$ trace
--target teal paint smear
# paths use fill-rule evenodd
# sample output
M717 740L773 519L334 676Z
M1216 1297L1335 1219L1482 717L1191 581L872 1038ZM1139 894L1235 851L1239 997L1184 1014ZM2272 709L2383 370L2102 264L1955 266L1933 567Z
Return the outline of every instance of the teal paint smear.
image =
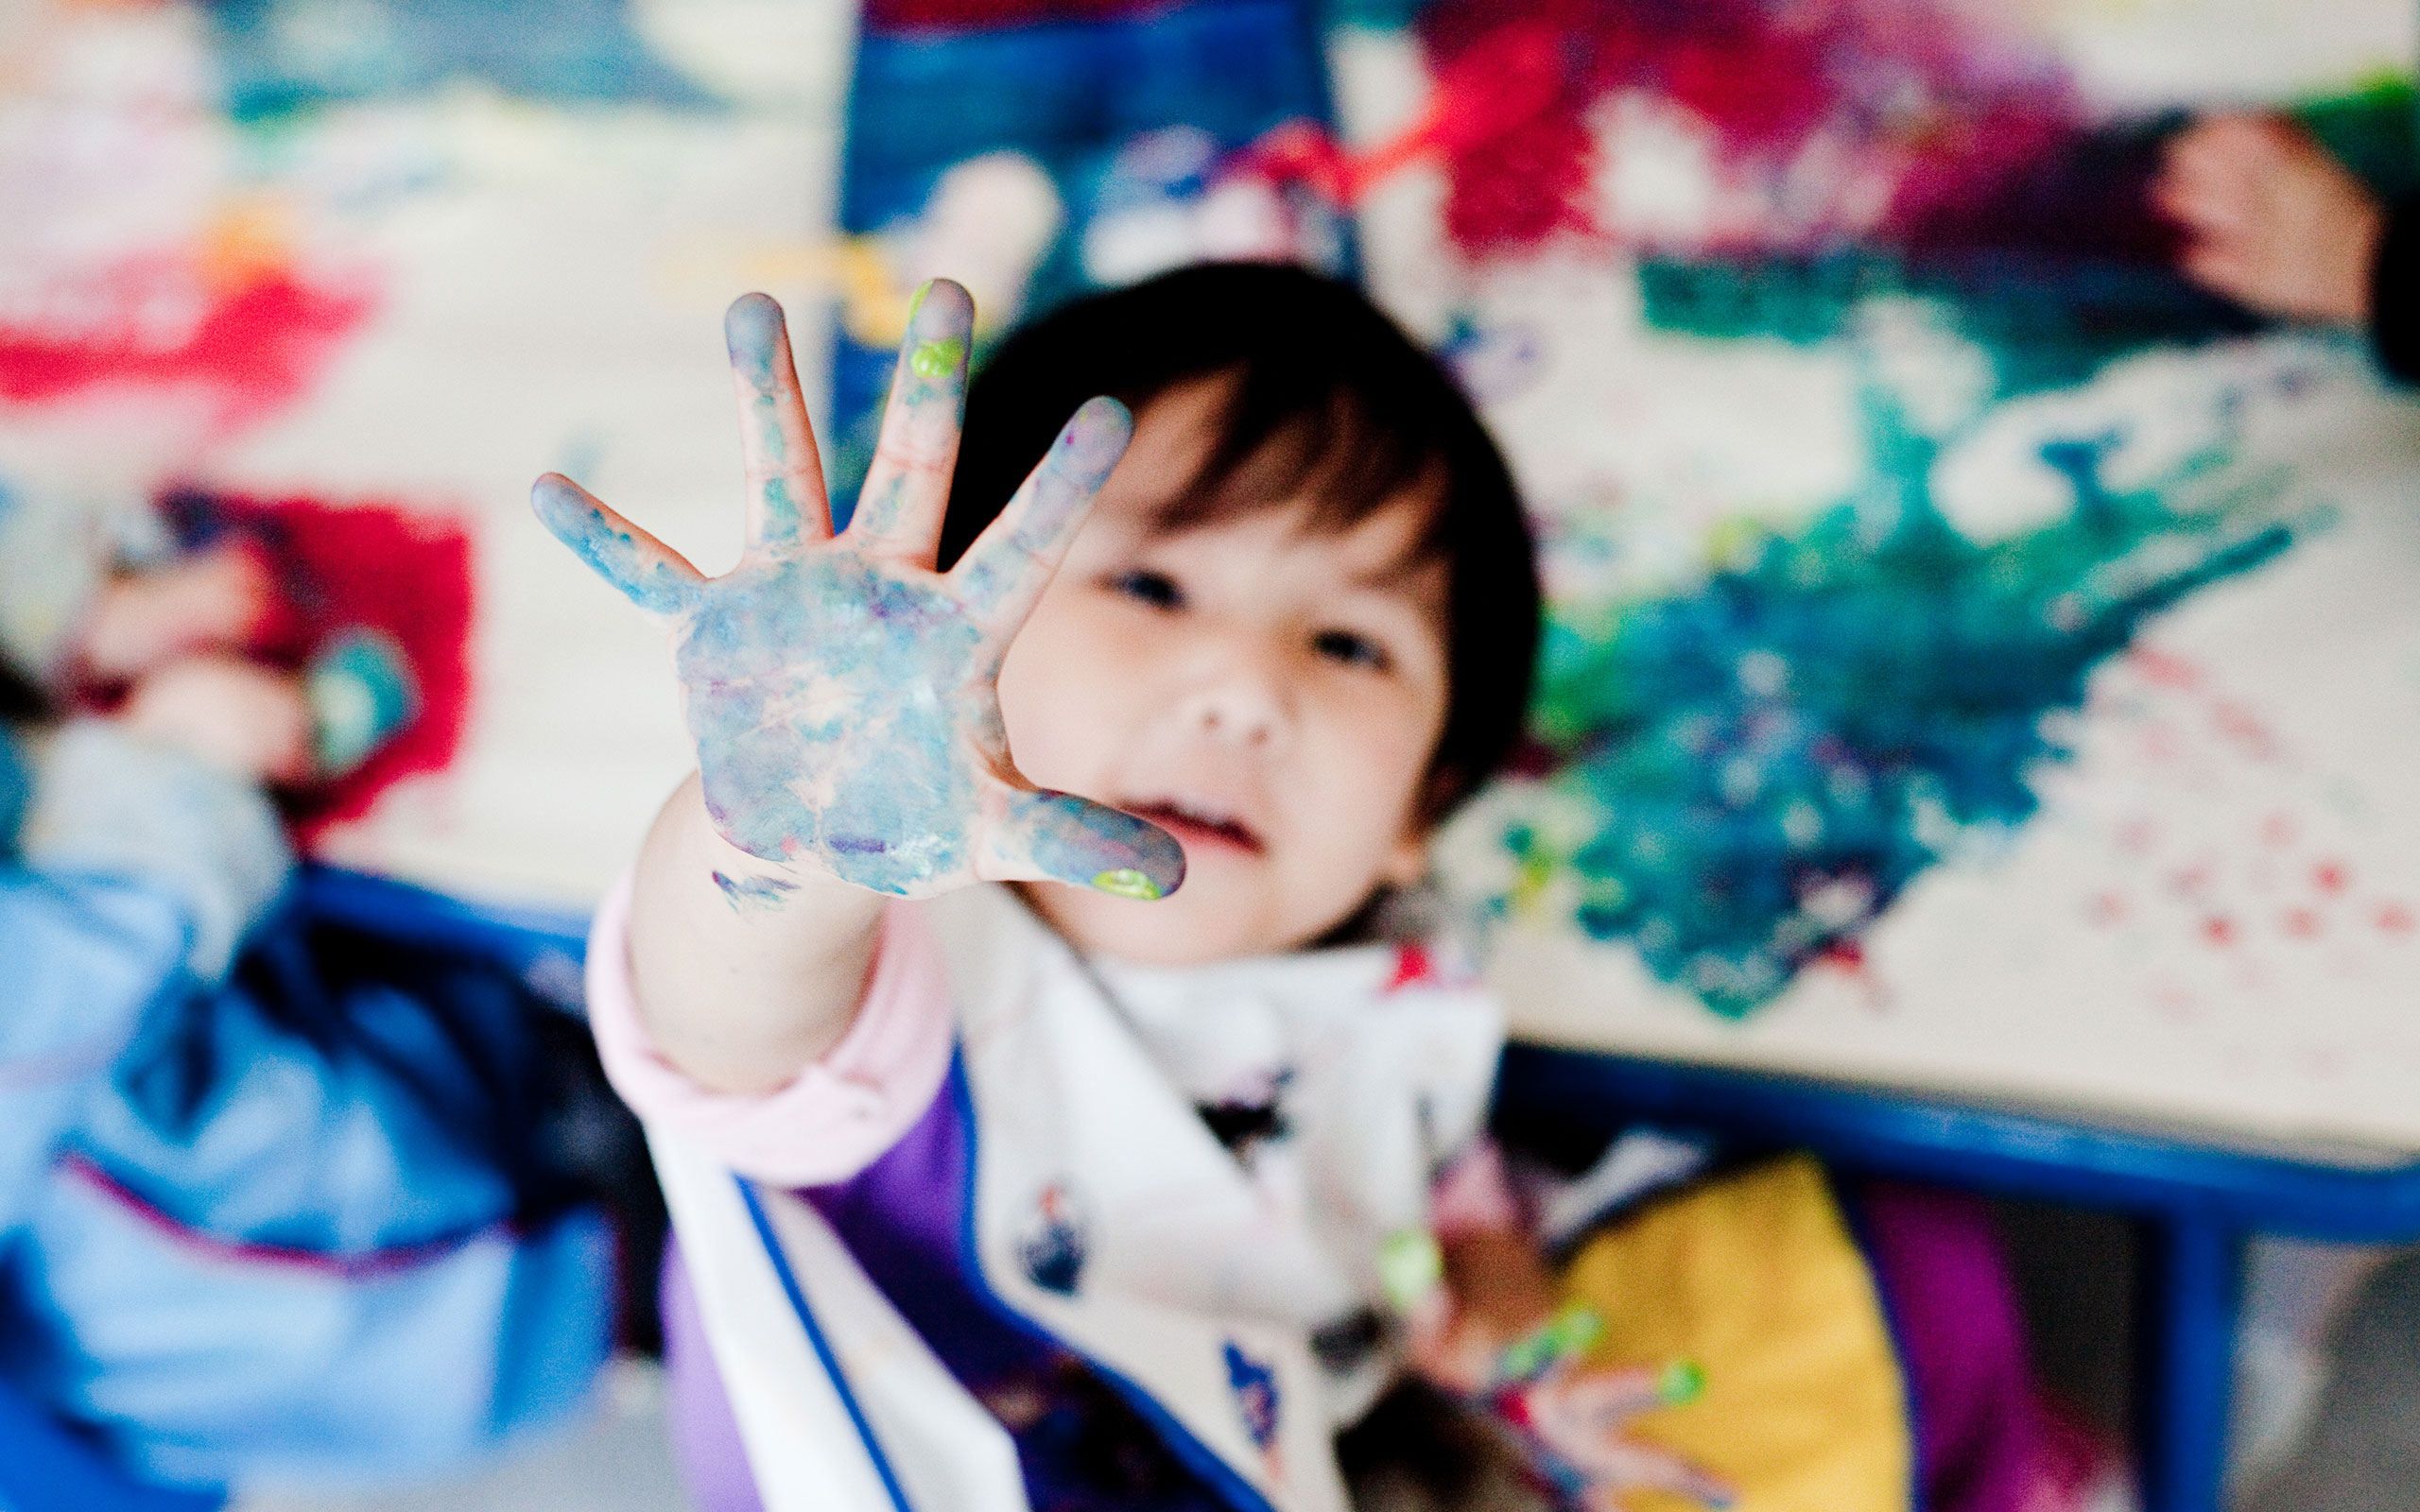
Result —
M690 111L717 109L717 98L652 53L635 27L625 0L204 0L226 109L239 121L263 123L316 108L366 100L426 96L458 80L480 81L510 96L556 104L642 105Z
M1573 842L1516 823L1505 836L1529 891L1559 878L1574 885L1577 925L1596 939L1630 941L1651 971L1728 1017L1749 1014L1826 954L1849 954L1857 933L1964 835L2021 824L2036 811L2028 769L2068 755L2044 716L2081 706L2092 669L2126 648L2148 620L2200 589L2272 562L2325 516L2277 517L2280 477L2256 478L2202 504L2234 458L2221 446L2141 490L2115 490L2100 475L2116 437L2048 441L2040 454L2072 487L2074 507L2059 522L1990 544L1962 538L1938 508L1927 484L1935 445L1874 403L1869 481L1794 534L1763 536L1706 581L1685 592L1556 617L1546 644L1535 731L1555 759L1549 787L1578 799L1594 823Z
M760 404L774 398L783 344L786 338L786 317L778 301L759 292L738 296L724 313L725 347L732 366L750 382Z
M2393 201L2420 190L2420 92L2408 77L2387 77L2346 94L2317 96L2296 103L2286 112L2310 132L2381 200Z
M1922 299L1942 312L1949 328L1984 348L1994 362L2001 398L2080 385L2115 361L2157 344L2188 345L2250 334L2258 323L2220 301L2186 285L2166 268L2114 259L2078 260L2010 249L1916 258L1891 250L1849 249L1813 254L1641 259L1637 271L1645 321L1652 330L1719 339L1774 338L1804 347L1848 337L1868 301L1895 296Z

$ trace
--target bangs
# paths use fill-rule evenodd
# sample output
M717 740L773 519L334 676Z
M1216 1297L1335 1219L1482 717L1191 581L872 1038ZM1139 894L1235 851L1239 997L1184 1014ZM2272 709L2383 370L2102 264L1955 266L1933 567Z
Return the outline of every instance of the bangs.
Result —
M1302 374L1262 366L1240 366L1204 376L1224 389L1216 402L1210 424L1216 439L1192 477L1159 507L1153 524L1162 533L1176 534L1284 505L1306 506L1305 527L1320 534L1342 534L1392 508L1419 507L1423 517L1406 563L1433 559L1446 553L1442 524L1450 465L1442 449L1372 415L1366 399L1347 386L1305 384Z

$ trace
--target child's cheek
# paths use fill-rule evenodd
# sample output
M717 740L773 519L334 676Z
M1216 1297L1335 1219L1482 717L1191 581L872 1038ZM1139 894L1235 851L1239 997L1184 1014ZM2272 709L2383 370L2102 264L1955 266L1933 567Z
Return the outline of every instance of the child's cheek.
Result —
M1019 770L1037 786L1086 793L1099 768L1105 711L1098 707L1111 679L1098 627L1089 627L1081 606L1069 603L1055 593L1046 594L1009 649L996 686L1011 755Z

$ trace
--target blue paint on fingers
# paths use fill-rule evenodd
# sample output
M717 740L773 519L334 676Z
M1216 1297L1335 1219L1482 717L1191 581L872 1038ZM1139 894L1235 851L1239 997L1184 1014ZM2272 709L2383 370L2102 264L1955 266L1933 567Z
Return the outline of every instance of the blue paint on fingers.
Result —
M751 907L769 908L778 905L786 894L796 890L796 885L777 878L766 877L734 878L718 869L712 873L713 880L735 910Z
M1133 816L1071 795L1036 790L1011 799L998 847L1004 856L1024 861L1051 879L1124 897L1154 900L1174 892L1184 879L1185 858L1180 842L1159 827Z
M997 520L976 541L951 575L964 581L967 600L977 613L1019 619L1040 593L1085 513L1125 452L1132 434L1132 417L1124 404L1104 395L1081 404Z
M776 386L786 338L785 316L779 302L764 293L748 293L735 300L725 314L724 328L727 351L733 367L761 392L769 393Z
M683 560L649 536L614 516L570 481L551 472L539 479L532 489L531 505L544 524L598 576L643 610L661 614L680 614L695 605L703 579Z

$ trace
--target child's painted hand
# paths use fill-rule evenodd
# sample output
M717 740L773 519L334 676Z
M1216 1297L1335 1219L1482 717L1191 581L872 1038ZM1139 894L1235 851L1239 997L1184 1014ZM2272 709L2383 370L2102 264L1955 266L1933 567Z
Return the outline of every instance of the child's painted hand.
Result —
M1033 787L1011 764L994 684L1005 653L1128 442L1132 422L1123 405L1102 397L1081 406L1004 510L947 574L934 568L959 433L973 307L959 285L938 280L918 296L869 475L848 529L836 537L780 307L763 294L735 301L724 323L741 415L750 493L744 556L731 573L709 581L680 556L557 473L540 478L531 499L543 522L608 582L670 626L708 813L721 837L753 856L895 896L923 897L982 880L1054 880L1131 896L1159 897L1180 885L1184 858L1176 839L1148 822L1086 799Z
M1498 1398L1498 1410L1544 1452L1542 1469L1569 1501L1598 1512L1623 1512L1625 1491L1661 1490L1688 1498L1711 1508L1728 1507L1737 1498L1731 1486L1678 1455L1623 1434L1627 1423L1643 1413L1685 1403L1701 1389L1702 1378L1688 1366L1675 1366L1660 1371L1641 1369L1587 1371L1561 1364L1528 1383L1507 1388Z
M2179 266L2194 282L2262 314L2298 319L2358 324L2368 318L2372 265L2384 225L2383 213L2367 189L2310 135L2290 122L2259 115L2221 115L2197 123L2168 144L2161 172L2152 190L2153 204L2187 233Z

